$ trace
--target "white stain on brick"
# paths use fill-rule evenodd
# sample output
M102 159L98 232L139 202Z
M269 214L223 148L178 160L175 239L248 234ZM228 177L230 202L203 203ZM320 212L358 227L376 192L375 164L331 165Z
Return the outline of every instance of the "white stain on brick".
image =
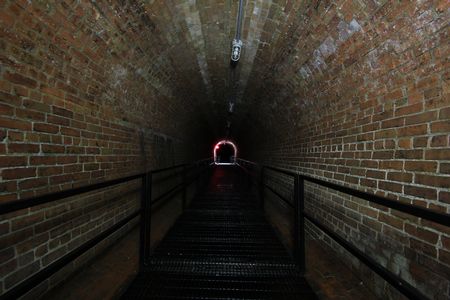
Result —
M269 13L269 9L263 9L263 7L272 7L272 0L265 1L263 0L254 0L254 5L250 19L250 24L248 28L248 35L244 39L244 47L243 56L241 59L242 63L242 67L240 76L241 86L245 88L247 84L254 62L257 53L258 47L263 47L268 44L260 40L263 28L266 21ZM245 89L240 89L237 96L238 100L242 98ZM247 6L253 3L247 1Z
M320 45L319 49L323 57L327 58L328 57L332 54L336 52L337 48L337 46L333 38L331 37L327 37L324 42Z
M330 36L327 37L318 48L314 50L312 57L309 61L302 65L298 72L300 76L304 79L309 78L312 74L311 69L317 69L322 70L326 68L327 66L325 59L336 52L341 44L343 43L356 33L362 31L362 28L355 18L349 23L342 21L340 21L337 27L337 41Z
M302 78L305 79L310 78L308 77L312 76L312 72L311 71L307 65L305 65L301 67L299 73Z
M123 79L125 79L127 75L127 69L121 65L116 65L112 67L112 70L110 80L112 87L115 88L120 87L122 84Z
M188 2L184 2L180 4L181 8L185 15L186 25L187 25L190 36L188 39L192 41L197 54L197 60L201 75L209 96L213 95L212 94L211 87L211 82L208 70L208 66L206 56L206 50L205 41L202 30L202 25L199 12L196 7L196 0L189 0Z
M338 33L339 40L340 42L344 42L349 38L355 33L362 30L362 29L358 22L354 19L348 24L344 21L340 21L338 25Z

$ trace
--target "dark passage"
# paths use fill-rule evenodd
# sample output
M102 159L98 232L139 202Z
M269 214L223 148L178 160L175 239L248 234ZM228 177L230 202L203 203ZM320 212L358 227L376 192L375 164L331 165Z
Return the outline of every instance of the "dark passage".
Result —
M139 274L122 299L317 299L304 278L298 273L292 259L276 236L270 225L266 220L255 196L248 188L242 172L237 166L221 166L215 168L208 186L205 191L197 196L185 213L181 216L155 251L148 268Z
M222 144L219 147L218 151L217 149L217 162L220 163L232 163L233 161L234 154L234 150L232 146L229 144Z

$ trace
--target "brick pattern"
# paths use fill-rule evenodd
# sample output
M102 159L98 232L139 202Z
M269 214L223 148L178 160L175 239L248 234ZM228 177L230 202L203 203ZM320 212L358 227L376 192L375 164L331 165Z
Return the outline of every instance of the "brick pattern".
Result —
M184 17L170 18L170 5L161 1L150 4L118 1L11 1L0 1L0 159L0 201L4 202L71 188L171 165L207 156L209 152L208 127L204 125L203 110L199 107L204 88L193 48L184 34L187 30ZM114 189L0 216L0 294L125 217L137 209L137 183ZM63 276L57 276L50 284L44 283L43 289L55 284ZM154 17L153 11L159 11L168 18ZM91 250L83 261L95 254ZM64 273L70 273L74 268L68 268Z
M242 131L238 140L248 157L261 162L291 169L326 180L364 190L407 203L442 212L450 212L449 198L450 180L448 165L450 158L450 99L448 89L448 30L449 6L447 1L398 2L389 1L317 1L317 6L310 2L287 4L282 12L274 7L274 18L284 17L289 21L278 27L282 34L258 53L258 59L266 63L255 66L246 94L253 110L242 119ZM309 184L307 209L332 228L433 299L445 299L449 298L450 250L448 246L449 229ZM373 287L381 297L396 298L376 282ZM289 188L289 182L277 185L282 194ZM369 274L361 268L355 267L363 277ZM285 181L281 177L271 181ZM349 263L355 263L353 259L346 258Z

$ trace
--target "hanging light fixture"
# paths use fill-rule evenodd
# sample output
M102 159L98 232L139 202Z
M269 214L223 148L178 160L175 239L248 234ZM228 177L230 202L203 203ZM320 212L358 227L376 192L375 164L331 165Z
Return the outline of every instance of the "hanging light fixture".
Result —
M243 41L234 39L232 43L232 49L231 58L232 62L238 63L237 62L239 61L241 53L242 47L242 42Z
M237 65L237 63L239 60L241 55L243 43L240 38L241 32L242 21L243 13L243 0L239 0L239 7L237 19L237 23L235 39L233 39L232 43L231 60L231 64L233 67Z

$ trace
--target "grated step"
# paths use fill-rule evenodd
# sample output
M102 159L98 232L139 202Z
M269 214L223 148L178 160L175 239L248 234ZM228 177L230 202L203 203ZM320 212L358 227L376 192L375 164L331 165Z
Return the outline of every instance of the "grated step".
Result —
M307 282L299 273L292 259L277 237L258 206L257 199L243 182L240 169L232 166L221 166L214 170L210 183L202 194L196 196L187 210L181 215L155 250L148 267L141 271L121 299L184 299L188 300L261 299L317 299Z

